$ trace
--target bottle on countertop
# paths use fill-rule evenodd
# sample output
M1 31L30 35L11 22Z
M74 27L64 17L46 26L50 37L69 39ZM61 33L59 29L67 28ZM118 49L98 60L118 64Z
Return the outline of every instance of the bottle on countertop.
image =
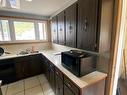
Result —
M35 46L32 46L32 47L31 51L34 52L35 50Z

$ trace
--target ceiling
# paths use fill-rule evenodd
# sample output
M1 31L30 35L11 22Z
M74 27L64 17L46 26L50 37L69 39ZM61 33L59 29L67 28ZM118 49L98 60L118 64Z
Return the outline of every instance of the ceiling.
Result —
M18 9L15 9L1 8L0 9L1 10L11 11L16 12L27 13L40 15L47 16L51 16L52 15L67 4L71 1L76 1L74 0L33 0L30 2L29 2L25 0L20 0L20 5L21 3L20 7L22 8Z

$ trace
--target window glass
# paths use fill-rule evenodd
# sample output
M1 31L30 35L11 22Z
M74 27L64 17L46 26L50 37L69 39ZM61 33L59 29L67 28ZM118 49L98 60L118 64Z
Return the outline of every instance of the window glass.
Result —
M10 33L8 20L0 20L0 41L10 41Z
M42 22L43 23L38 23L39 28L39 32L40 40L46 40L47 39L46 28L46 23Z
M0 41L3 41L2 29L2 25L0 20Z
M32 22L26 22L14 21L14 25L15 33L16 40L35 40L35 32L34 23Z
M38 40L36 41L40 40L43 41L41 40L46 41L47 39L47 22L45 21L28 20L24 19L4 19L0 18L0 43L3 43L5 41L16 42L20 41L19 42L23 41L24 42Z

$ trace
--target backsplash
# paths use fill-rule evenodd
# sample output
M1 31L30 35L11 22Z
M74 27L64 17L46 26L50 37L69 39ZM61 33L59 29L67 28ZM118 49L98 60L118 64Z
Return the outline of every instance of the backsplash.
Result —
M103 73L108 73L108 66L110 59L109 61L110 57L108 53L105 54L99 54L99 58L98 56L97 61L98 59L96 66L98 67L96 67L98 71L105 72ZM72 49L76 50L80 50L82 49L73 48L61 45L55 44L53 42L52 46L52 50L53 49L56 51L60 52L72 50ZM88 51L84 50L81 51L83 51L95 54L98 54L98 53Z
M68 51L72 49L76 49L77 48L73 48L61 45L52 43L52 49L54 49L54 50L59 52Z
M14 44L4 45L0 45L0 47L4 48L5 51L8 52L12 54L18 54L18 53L27 49L32 49L32 47L34 47L36 51L42 51L46 49L50 49L51 47L51 43L47 42L48 43L28 43L24 44L26 43L20 44Z
M94 52L80 49L76 48L74 48L62 45L52 43L51 47L52 45L52 49L56 50L54 51L62 52L72 50L78 50L87 52L95 54L99 54L96 52Z

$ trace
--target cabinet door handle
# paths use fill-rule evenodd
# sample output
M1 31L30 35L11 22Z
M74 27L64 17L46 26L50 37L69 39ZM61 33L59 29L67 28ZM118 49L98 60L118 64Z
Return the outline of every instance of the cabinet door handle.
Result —
M73 28L70 20L69 29L71 35L72 32L72 30Z
M58 74L60 73L56 72L57 75L60 75Z
M51 67L52 67L52 65L48 66Z
M60 28L60 31L62 31L62 28Z
M69 29L70 30L72 30L72 26L70 24Z
M97 49L97 44L95 44L94 47L94 49Z
M68 82L67 85L70 89L71 87L71 86Z
M84 23L84 29L85 33L87 30L87 26L88 22L87 18L85 18Z

